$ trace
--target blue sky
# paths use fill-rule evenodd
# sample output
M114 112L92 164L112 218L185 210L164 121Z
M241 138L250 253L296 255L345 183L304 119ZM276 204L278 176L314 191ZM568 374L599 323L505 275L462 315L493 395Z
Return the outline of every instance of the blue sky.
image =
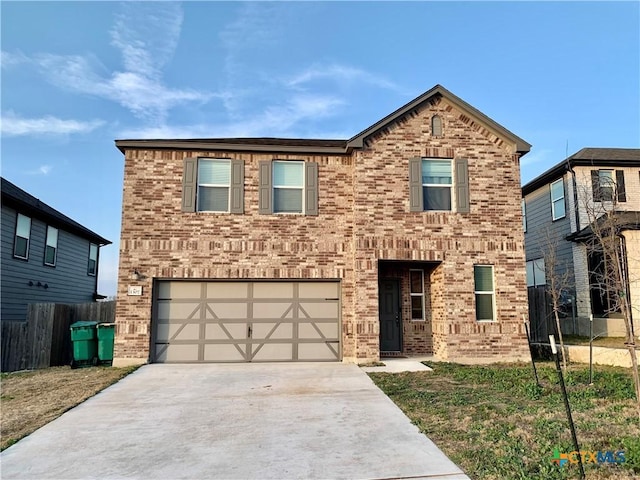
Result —
M339 2L255 3L223 2L152 3L148 2L1 2L1 50L2 175L38 198L115 243L101 250L99 293L115 295L121 208L123 156L113 145L116 138L187 138L247 136L350 138L438 83L533 145L532 151L522 159L523 184L567 156L584 147L640 147L640 2Z

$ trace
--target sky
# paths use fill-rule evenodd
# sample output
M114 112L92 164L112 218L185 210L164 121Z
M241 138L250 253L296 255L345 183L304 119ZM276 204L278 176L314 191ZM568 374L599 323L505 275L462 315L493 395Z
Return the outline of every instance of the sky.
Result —
M520 162L523 184L583 147L640 148L640 2L202 2L59 2L1 1L1 176L114 243L100 253L99 293L111 296L116 293L124 157L114 146L115 139L244 137L253 136L348 139L439 83L443 86L534 146Z

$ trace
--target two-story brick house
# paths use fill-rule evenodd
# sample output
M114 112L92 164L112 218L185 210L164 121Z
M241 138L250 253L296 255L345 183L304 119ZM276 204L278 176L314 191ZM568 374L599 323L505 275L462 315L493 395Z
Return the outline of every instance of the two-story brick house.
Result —
M385 355L432 355L441 360L484 362L524 358L527 352L522 320L527 311L520 192L519 158L530 150L530 145L442 87L438 85L350 139L340 140L254 138L175 140L116 140L116 145L125 156L125 166L115 356L115 364L150 362L315 361L367 362Z
M526 184L522 189L528 286L545 288L552 270L559 279L566 272L566 319L561 321L564 332L586 335L589 330L588 319L593 314L595 333L599 335L625 336L624 322L616 313L600 280L603 263L597 254L589 254L590 223L613 210L619 212L621 245L627 273L628 293L633 318L640 319L640 149L604 148L583 148ZM556 248L555 266L545 265L545 253L552 246Z

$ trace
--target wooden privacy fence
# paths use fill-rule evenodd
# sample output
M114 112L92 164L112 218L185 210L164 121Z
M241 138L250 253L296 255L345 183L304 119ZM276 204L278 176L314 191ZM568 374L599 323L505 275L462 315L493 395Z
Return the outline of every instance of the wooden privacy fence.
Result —
M550 299L545 287L528 287L528 301L530 329L530 334L532 343L540 343L549 344L549 334L555 334L555 327L552 312Z
M72 343L70 337L70 324L82 320L109 323L115 321L115 301L78 304L65 304L43 303L28 305L27 318L26 322L6 321L1 321L1 371L6 372L66 365L70 364L72 357Z

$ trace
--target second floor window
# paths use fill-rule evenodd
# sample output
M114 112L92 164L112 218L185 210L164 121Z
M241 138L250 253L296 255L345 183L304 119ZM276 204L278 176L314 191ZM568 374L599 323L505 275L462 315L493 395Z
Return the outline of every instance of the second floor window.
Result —
M89 249L88 270L87 274L94 277L97 273L98 249L98 245L91 243Z
M453 183L452 160L427 159L422 159L423 210L443 210L448 211L452 210L452 187Z
M551 184L550 190L551 192L552 220L556 220L565 217L565 205L564 184L563 179L559 179Z
M302 213L304 210L304 162L298 161L275 161L273 164L273 213Z
M57 253L58 237L58 229L51 226L47 226L47 231L45 251L44 258L44 264L50 266L55 266L56 264Z
M197 194L196 193L197 202L197 211L228 212L229 208L230 183L231 179L231 164L229 160L217 159L198 159Z
M593 201L598 202L611 201L626 202L626 196L624 174L624 170L613 170L602 169L591 171L593 197Z
M31 218L18 213L16 223L16 230L14 242L14 256L23 259L28 259L31 225Z

